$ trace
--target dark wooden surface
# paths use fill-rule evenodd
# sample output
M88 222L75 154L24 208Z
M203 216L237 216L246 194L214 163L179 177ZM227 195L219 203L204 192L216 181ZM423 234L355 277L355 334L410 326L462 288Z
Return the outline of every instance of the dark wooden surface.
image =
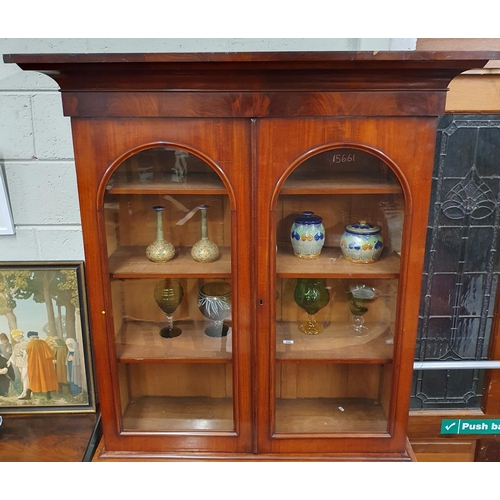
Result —
M411 411L408 424L408 436L416 456L418 462L470 462L499 461L500 437L496 436L466 435L441 435L441 421L446 418L459 419L482 419L486 416L481 410L456 410L450 411L438 410L436 411ZM487 418L498 418L498 415L486 415Z
M475 460L473 461L480 462L500 462L500 436L493 436L478 440L476 447Z
M377 460L386 462L417 461L415 454L409 441L406 442L406 448L403 456L399 453L376 454L362 453L312 454L281 454L277 455L257 453L226 454L220 453L195 453L171 454L167 452L159 453L145 453L137 454L126 452L109 452L105 447L102 439L96 449L92 462L126 462L132 460L136 462L193 462L192 466L197 462L222 462L226 461L233 462L291 462L314 463L316 468L319 462L372 462Z
M35 416L17 415L3 415L3 422L0 428L0 462L79 462L83 461L92 438L97 419L96 413L90 414L38 415ZM88 461L93 457L88 456Z
M268 64L291 63L297 66L307 65L308 68L311 63L335 64L350 68L355 67L357 61L372 61L376 63L382 61L393 61L399 66L401 61L413 61L417 64L428 62L437 62L436 67L453 66L458 61L467 61L481 59L490 59L496 56L500 56L500 52L495 44L494 51L491 46L483 47L477 50L464 50L463 46L456 50L429 50L407 51L316 51L304 52L300 51L272 52L216 52L208 53L195 52L189 53L104 53L82 54L75 53L57 54L52 53L22 54L4 54L4 61L10 63L50 64L57 63L74 65L80 63L84 64L101 63L123 64L140 63L202 63L207 62L212 64L216 62L227 63L251 63L253 67L258 67L258 63Z

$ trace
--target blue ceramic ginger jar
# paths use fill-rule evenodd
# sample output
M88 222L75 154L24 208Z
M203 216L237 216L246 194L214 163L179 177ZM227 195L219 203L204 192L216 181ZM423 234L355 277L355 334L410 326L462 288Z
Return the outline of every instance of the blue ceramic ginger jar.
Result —
M373 263L378 261L383 249L383 239L381 235L381 227L369 224L366 220L361 220L357 223L350 224L345 226L343 235L341 237L340 244L341 250L345 259L351 262L360 263Z
M305 211L300 215L295 217L294 222L291 228L291 241L294 252L297 257L306 259L315 258L319 256L325 241L325 229L322 223L322 217L316 215L311 211Z

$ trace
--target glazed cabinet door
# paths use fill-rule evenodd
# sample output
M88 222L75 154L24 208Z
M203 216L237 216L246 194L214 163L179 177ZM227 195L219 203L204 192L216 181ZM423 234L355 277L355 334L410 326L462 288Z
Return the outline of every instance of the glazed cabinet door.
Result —
M250 298L250 202L248 126L245 121L158 120L89 121L74 120L76 147L95 152L77 165L81 190L92 190L94 202L82 208L88 266L93 272L89 283L93 325L99 325L95 338L106 450L163 453L195 450L222 453L251 451L251 425L250 332L252 317Z
M433 150L418 150L412 119L386 120L362 119L261 120L258 127L258 232L261 238L268 234L271 239L259 246L258 263L258 389L259 448L269 453L368 453L405 454L406 440L403 426L408 408L412 353L418 309L415 293L420 289L420 283L430 179L424 176L432 164Z

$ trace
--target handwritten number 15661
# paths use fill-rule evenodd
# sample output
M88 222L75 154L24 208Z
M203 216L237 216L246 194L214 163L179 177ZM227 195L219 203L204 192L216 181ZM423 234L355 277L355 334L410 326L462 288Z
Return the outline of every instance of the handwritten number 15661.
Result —
M333 163L342 163L351 162L355 161L355 154L337 154L333 156Z

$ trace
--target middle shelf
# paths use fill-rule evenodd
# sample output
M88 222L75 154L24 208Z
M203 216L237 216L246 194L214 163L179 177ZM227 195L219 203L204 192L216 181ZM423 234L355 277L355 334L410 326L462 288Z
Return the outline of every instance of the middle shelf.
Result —
M150 262L146 256L145 247L133 246L122 246L117 248L109 258L109 271L112 278L122 279L133 278L177 277L194 278L202 277L221 278L229 278L231 274L231 247L220 247L220 256L215 262L207 263L200 263L193 260L191 256L189 247L176 248L176 254L173 259L165 263L158 263ZM277 274L279 278L291 278L311 276L317 276L347 278L398 278L400 270L400 256L395 252L384 252L378 262L371 264L359 264L349 262L343 258L340 248L334 247L327 247L323 249L320 256L315 259L300 259L294 255L292 249L288 247L278 247L276 257Z
M159 278L167 276L172 277L197 278L205 276L215 278L229 278L231 274L231 252L229 247L219 247L219 258L215 262L205 263L197 262L192 258L189 247L176 248L176 256L171 260L164 263L150 262L146 256L146 247L134 246L122 246L117 248L109 258L109 270L111 277L120 279L133 278Z
M340 248L336 247L323 247L319 257L311 259L303 259L296 257L290 247L278 247L276 260L277 270L277 274L279 278L296 278L305 277L309 275L314 276L345 278L398 278L400 271L400 256L395 252L384 251L379 261L372 264L362 264L350 262L343 258Z

